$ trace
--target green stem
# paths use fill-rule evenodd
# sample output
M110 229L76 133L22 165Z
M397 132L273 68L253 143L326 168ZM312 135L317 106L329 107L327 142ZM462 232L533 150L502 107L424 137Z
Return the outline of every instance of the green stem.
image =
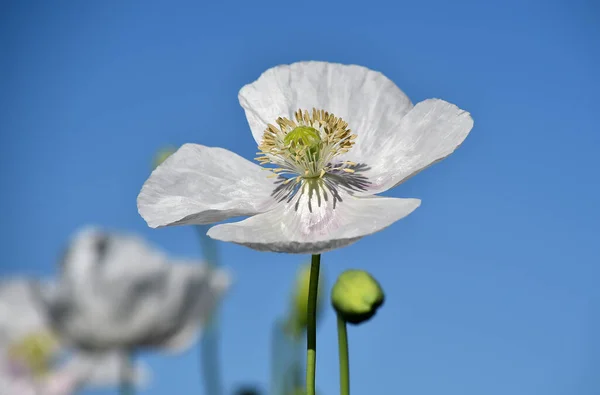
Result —
M215 321L210 321L207 327L200 344L201 363L202 369L202 375L204 379L205 390L207 395L218 395L222 394L221 377L219 360L218 341L216 326ZM216 317L212 316L213 320Z
M348 347L347 328L346 322L338 313L337 318L338 341L339 355L339 362L340 384L340 395L349 395L350 393L349 357Z
M320 262L320 254L312 255L309 289L308 304L307 331L307 352L306 385L306 395L315 395L315 383L316 361L316 312L318 293Z
M217 244L215 240L208 237L206 233L211 227L207 225L197 225L196 227L199 237L200 244L204 259L211 267L219 267L219 260Z
M281 325L279 321L276 321L273 326L271 334L271 378L270 394L277 395L285 393L283 389L284 385L282 381L283 376L282 371L282 358L283 338Z
M132 356L130 351L126 351L121 368L120 375L120 395L134 395L134 387L132 369L133 371L132 362Z

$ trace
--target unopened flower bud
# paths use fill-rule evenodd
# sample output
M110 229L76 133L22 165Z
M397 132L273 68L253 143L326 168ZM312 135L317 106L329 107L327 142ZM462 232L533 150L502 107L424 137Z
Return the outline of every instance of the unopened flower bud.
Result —
M370 274L365 271L359 270L347 270L340 275L333 287L331 294L331 299L333 306L337 312L345 321L356 325L368 321L375 314L377 310L384 302L384 293L379 283Z
M290 323L295 334L300 334L307 328L308 304L309 289L311 266L310 264L305 264L299 270L296 278L296 282L292 298ZM324 294L325 296L323 275L322 273L319 279L317 301L317 320L322 310L323 302Z
M170 156L176 151L176 148L170 147L164 147L158 151L154 158L153 164L154 168L158 167L161 164Z

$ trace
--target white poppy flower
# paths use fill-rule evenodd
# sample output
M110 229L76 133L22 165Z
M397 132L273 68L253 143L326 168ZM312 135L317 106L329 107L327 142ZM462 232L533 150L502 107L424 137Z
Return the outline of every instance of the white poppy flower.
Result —
M138 196L138 211L151 227L188 224L209 224L240 216L251 216L243 221L217 225L209 230L208 235L219 240L233 242L263 251L316 254L348 245L365 236L381 230L409 214L419 206L421 200L380 197L374 195L394 187L413 175L448 156L463 142L474 124L470 114L454 105L439 99L428 99L413 106L408 97L391 81L382 74L360 66L315 62L301 62L268 69L256 81L240 89L239 99L259 149L258 163L270 167L272 178L268 178L261 167L227 150L187 143L155 169Z
M43 289L52 284L21 278L0 281L0 395L68 395L83 387L113 387L119 384L122 374L114 366L120 366L125 360L122 354L112 352L99 355L90 355L73 352L62 362L58 362L58 357L66 352L59 339L54 337L48 324L45 306L38 297ZM137 364L129 379L140 385L147 380L147 372Z
M171 259L135 236L107 232L94 228L86 228L75 236L63 258L60 281L55 289L47 291L43 298L48 305L52 324L58 333L72 344L83 350L131 350L143 347L158 347L168 350L177 351L187 348L198 336L202 327L207 321L212 310L228 287L230 282L227 272L210 268L204 264Z

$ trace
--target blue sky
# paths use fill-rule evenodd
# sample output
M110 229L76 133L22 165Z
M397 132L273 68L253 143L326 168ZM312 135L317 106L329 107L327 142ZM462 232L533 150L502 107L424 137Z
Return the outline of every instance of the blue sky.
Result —
M476 125L464 144L450 157L386 194L423 199L421 207L406 219L349 247L323 255L323 270L331 283L344 268L365 268L381 281L387 296L386 304L370 324L350 329L352 384L354 394L467 395L590 395L600 393L599 245L600 225L598 164L594 157L600 149L598 121L600 6L591 0L424 1L398 2L352 1L340 2L174 2L146 1L60 2L4 1L0 7L0 139L1 275L52 275L59 251L73 231L88 223L140 234L173 254L200 256L194 229L187 227L150 230L136 212L136 195L149 173L153 154L163 145L190 142L227 148L251 159L256 148L237 98L238 89L269 67L304 59L360 64L384 72L416 102L432 97L441 97L471 112ZM223 372L229 393L238 383L268 383L270 324L284 312L297 264L308 258L256 252L239 246L220 244L224 264L234 270L236 283L222 309ZM153 370L153 383L143 394L202 393L194 348L178 357L143 356ZM337 346L334 315L328 310L318 334L318 386L324 395L337 394Z

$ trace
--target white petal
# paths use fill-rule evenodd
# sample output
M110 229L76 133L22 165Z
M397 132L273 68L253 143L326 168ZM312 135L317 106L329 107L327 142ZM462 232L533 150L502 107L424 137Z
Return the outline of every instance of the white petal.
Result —
M397 125L400 120L412 107L410 100L393 82L379 72L361 66L312 61L278 66L266 71L254 82L243 87L239 93L239 101L245 112L255 140L260 143L264 131L269 123L274 124L275 120L280 116L292 119L294 112L299 109L310 110L314 108L325 110L345 120L353 132L358 135L353 151L362 155L368 155L376 151L378 145L377 141L386 137L381 133L391 129L392 125Z
M58 374L54 373L50 373L48 376L43 378L39 384L38 390L37 394L50 395L68 395L75 394L77 389L77 384L72 376L68 375Z
M46 297L53 325L65 340L83 349L98 350L117 349L129 349L141 347L157 347L178 351L188 347L199 335L202 327L207 321L214 307L229 285L227 274L219 270L214 270L199 262L182 263L174 261L136 237L119 234L109 234L93 228L84 230L75 237L63 260L60 286L57 290Z
M264 251L310 254L316 254L346 246L365 236L381 230L409 214L419 206L421 200L374 197L359 198L347 196L333 208L331 196L327 201L321 198L321 206L314 196L310 210L304 194L300 199L297 210L294 204L281 204L271 211L252 217L240 222L216 225L209 230L208 235L216 239L244 245L257 250Z
M156 168L142 188L137 200L139 213L152 228L171 225L192 224L204 224L218 222L232 217L253 215L267 210L273 203L270 194L274 188L272 180L267 178L268 174L259 166L225 149L207 147L195 144L185 144Z
M0 281L0 352L14 342L18 341L31 334L45 332L49 330L45 317L42 303L37 297L37 288L39 283L21 278Z
M72 376L67 374L50 373L50 374L41 380L34 393L46 395L68 395L75 394L77 389L77 384ZM35 377L31 380L35 383ZM16 393L11 395L17 395Z
M454 150L460 146L473 127L473 120L469 113L450 103L437 99L431 99L418 103L393 129L394 133L386 133L388 139L379 150L380 154L369 157L350 159L359 162L365 162L371 169L363 174L370 179L371 185L366 193L371 194L379 193L394 187L420 171L450 155Z

